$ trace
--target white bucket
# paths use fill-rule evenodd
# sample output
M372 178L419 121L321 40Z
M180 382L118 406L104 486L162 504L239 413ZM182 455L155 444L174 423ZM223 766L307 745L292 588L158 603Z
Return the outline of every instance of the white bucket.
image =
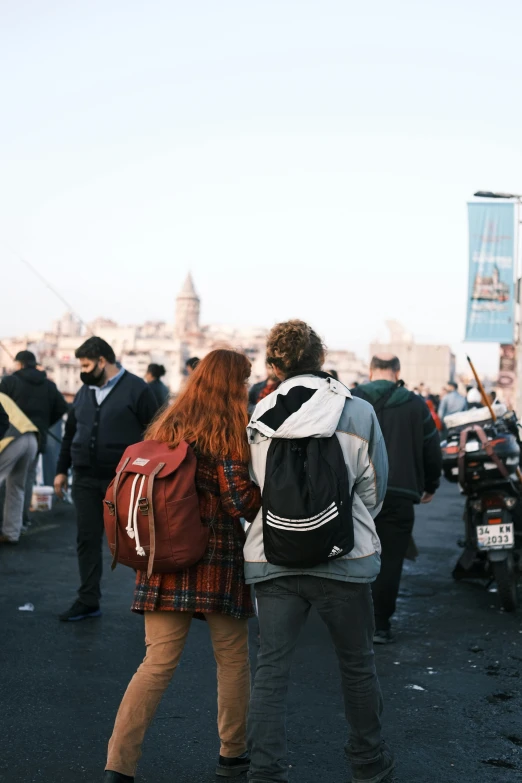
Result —
M33 491L31 509L34 511L50 511L52 508L52 503L54 491L53 487L43 486L36 486Z

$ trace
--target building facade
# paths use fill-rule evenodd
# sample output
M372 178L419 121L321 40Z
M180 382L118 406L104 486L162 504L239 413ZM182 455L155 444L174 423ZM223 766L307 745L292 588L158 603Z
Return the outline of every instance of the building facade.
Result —
M371 355L386 354L392 354L398 357L401 363L401 377L410 389L419 388L422 384L433 393L438 395L449 380L454 380L456 366L455 357L449 345L423 344L416 343L411 335L397 322L390 320L387 324L390 334L389 342L385 343L377 342L371 344L370 349Z
M185 362L193 356L202 358L214 348L231 347L244 351L252 362L251 382L254 383L266 377L265 364L266 328L240 328L230 325L200 325L200 300L190 273L176 298L174 323L148 322L141 325L122 326L109 319L99 317L85 328L69 312L48 331L28 334L22 338L2 338L0 349L0 373L12 372L13 358L19 350L31 349L62 392L71 399L80 387L79 367L74 351L90 335L94 334L106 340L113 348L119 362L129 371L141 377L145 375L149 363L163 364L168 372L164 380L174 394L178 391L185 377ZM333 351L328 354L326 369L336 369L341 380L347 384L361 380L366 370L365 363L350 351Z

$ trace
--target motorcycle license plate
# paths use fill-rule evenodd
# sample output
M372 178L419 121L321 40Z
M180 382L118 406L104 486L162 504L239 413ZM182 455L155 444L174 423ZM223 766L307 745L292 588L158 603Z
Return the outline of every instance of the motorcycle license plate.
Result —
M514 546L514 530L513 523L500 524L477 526L476 530L477 534L477 540L478 548L484 550L511 548Z

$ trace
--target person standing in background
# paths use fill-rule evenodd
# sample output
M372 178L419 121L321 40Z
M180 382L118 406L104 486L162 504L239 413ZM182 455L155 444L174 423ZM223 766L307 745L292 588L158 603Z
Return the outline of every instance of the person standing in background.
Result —
M145 376L145 380L148 384L150 389L153 393L159 407L163 406L169 397L170 394L169 389L160 379L166 375L166 368L162 365L151 363L148 367L147 372Z
M48 430L62 418L68 410L68 404L53 382L47 378L45 371L38 369L36 357L31 351L25 350L16 354L15 361L15 371L12 375L2 378L0 385L0 392L6 395L14 401L19 408L37 428L39 432L39 453L45 453L48 439ZM29 523L29 511L35 482L38 457L38 452L27 472L23 519L25 524Z
M429 410L434 422L438 432L441 433L443 428L442 423L439 416L438 417L437 409L431 395L427 394L429 395L423 396L423 398Z
M370 367L370 382L361 385L351 393L356 397L360 397L373 405L384 437L389 461L389 479L383 506L375 521L382 548L380 573L372 587L376 628L373 643L384 644L394 641L390 621L395 611L404 560L410 545L415 517L414 504L431 502L440 482L442 459L439 436L433 418L422 396L406 389L400 380L400 360L392 355L373 356Z
M457 413L462 412L467 410L468 405L465 397L458 392L458 385L453 381L449 381L446 387L446 393L441 401L438 412L439 417L444 424L444 417Z
M73 481L72 494L77 516L77 550L81 582L77 599L67 611L60 615L61 621L76 621L100 616L100 584L102 573L102 542L104 533L103 502L107 488L123 453L129 445L139 442L159 407L155 397L145 381L119 367L112 347L100 337L91 337L74 353L80 362L83 386L76 395L67 420L54 485L55 493L62 498L67 488L69 467L73 467Z
M26 489L26 482L28 470L35 460L38 449L38 429L12 400L8 395L0 393L0 481L6 483L3 524L0 536L0 544L13 545L18 544L22 528L23 520L24 496Z
M200 361L201 360L197 357L192 357L187 360L185 364L186 372L189 376L193 373Z
M275 374L273 367L268 364L266 366L267 374L267 378L264 380L253 385L250 389L248 397L248 405L249 413L251 413L259 401L265 398L279 387L280 381Z

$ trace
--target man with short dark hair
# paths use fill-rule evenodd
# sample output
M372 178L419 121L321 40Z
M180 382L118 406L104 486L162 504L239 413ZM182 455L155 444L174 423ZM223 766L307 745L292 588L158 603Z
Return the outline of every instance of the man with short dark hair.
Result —
M39 453L45 453L48 439L48 430L62 418L68 409L67 403L53 382L48 379L44 371L37 369L37 363L36 356L31 351L25 350L17 353L15 360L15 371L12 375L4 377L0 383L0 392L8 396L38 429L39 433ZM24 523L29 523L28 515L35 481L38 453L27 471L24 505Z
M60 616L61 621L73 621L100 616L100 582L102 573L103 501L108 486L123 453L128 446L141 440L144 432L158 409L158 403L145 381L119 367L112 347L100 337L91 337L75 351L82 370L80 377L84 385L77 394L68 417L54 484L56 494L62 497L67 488L67 473L72 464L74 474L72 492L77 514L78 529L77 548L81 583L77 599L71 608Z
M185 366L186 372L189 376L193 373L200 361L201 360L197 357L191 357L186 361Z
M458 392L458 385L453 381L448 381L446 388L446 394L440 404L438 412L439 417L443 423L445 417L457 413L462 412L467 410L468 406L466 398Z
M382 430L388 453L389 465L388 486L382 509L375 521L382 548L380 573L372 587L376 626L374 642L384 644L393 641L390 622L395 611L403 564L409 545L414 524L414 504L429 503L439 485L442 466L441 450L437 430L431 414L422 396L407 390L399 379L401 367L398 357L390 355L373 356L370 367L370 382L362 385L352 391L353 396L365 399L373 405Z

